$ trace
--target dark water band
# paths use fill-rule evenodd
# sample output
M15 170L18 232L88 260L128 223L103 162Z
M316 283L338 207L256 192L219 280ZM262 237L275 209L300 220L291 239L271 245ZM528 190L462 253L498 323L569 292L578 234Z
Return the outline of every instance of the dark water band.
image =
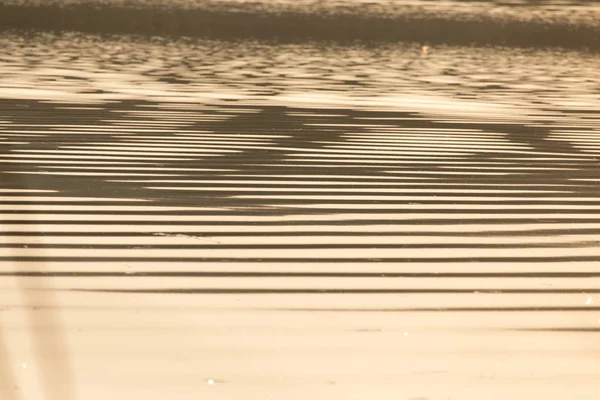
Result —
M557 47L595 51L600 50L600 24L575 23L567 19L526 19L488 14L479 14L460 16L435 12L421 12L397 13L392 15L349 13L308 13L293 11L278 12L233 10L141 7L128 7L112 5L71 4L63 6L52 4L44 6L6 4L0 4L0 28L10 29L66 30L93 33L124 33L148 35L207 37L230 40L251 38L292 42L311 40L340 41L416 42L424 44L491 45L527 47Z

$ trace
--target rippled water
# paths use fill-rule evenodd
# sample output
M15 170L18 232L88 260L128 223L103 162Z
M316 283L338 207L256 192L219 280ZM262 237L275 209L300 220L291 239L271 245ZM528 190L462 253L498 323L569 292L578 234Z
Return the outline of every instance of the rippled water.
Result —
M222 101L256 102L262 104L285 105L300 103L340 107L380 109L390 107L398 111L457 113L463 118L480 111L547 122L551 113L558 119L575 117L578 111L593 113L598 107L600 84L600 60L597 55L572 51L499 48L433 47L424 52L420 44L401 44L374 46L340 46L323 44L286 45L244 41L172 40L158 39L148 40L125 37L102 38L93 36L47 34L30 37L8 35L3 38L2 75L0 79L0 97L86 103L103 103L120 100L216 103Z
M599 157L600 61L597 54L555 49L437 46L416 43L342 45L320 41L297 44L181 38L5 33L0 39L0 239L0 398L5 399L80 399L177 398L307 398L464 399L526 397L594 399L598 390L600 223Z

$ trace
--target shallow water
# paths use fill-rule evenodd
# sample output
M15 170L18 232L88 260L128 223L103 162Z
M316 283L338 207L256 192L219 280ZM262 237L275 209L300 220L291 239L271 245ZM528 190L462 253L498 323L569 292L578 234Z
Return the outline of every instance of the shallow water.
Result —
M286 398L503 399L507 396L594 399L600 388L597 378L600 286L599 147L600 59L587 52L489 47L430 46L417 43L342 46L332 43L281 44L272 42L13 33L2 36L0 64L0 265L0 398L5 399L79 399L178 398Z

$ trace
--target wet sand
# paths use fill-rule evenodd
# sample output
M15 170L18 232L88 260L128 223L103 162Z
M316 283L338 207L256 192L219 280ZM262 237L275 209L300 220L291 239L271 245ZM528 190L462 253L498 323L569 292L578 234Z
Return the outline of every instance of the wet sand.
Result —
M508 398L595 399L599 390L600 274L599 117L600 62L596 56L577 51L439 46L425 53L418 43L374 46L150 39L136 37L13 33L4 36L0 92L0 395L3 399L260 398L503 399Z

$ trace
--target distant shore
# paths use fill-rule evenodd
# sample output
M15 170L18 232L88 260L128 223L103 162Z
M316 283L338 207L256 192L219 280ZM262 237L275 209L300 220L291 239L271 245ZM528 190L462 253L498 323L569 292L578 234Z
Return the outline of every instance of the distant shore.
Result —
M0 0L0 29L26 29L99 33L129 33L147 35L214 37L225 39L260 39L290 42L311 40L342 41L403 41L434 44L514 46L521 47L556 47L600 51L600 13L597 6L584 7L546 8L539 6L497 6L492 3L459 3L461 7L441 6L435 3L418 4L325 2L321 3L285 3L214 1L195 3L180 1L168 2L156 0L138 1L111 0L67 1Z

